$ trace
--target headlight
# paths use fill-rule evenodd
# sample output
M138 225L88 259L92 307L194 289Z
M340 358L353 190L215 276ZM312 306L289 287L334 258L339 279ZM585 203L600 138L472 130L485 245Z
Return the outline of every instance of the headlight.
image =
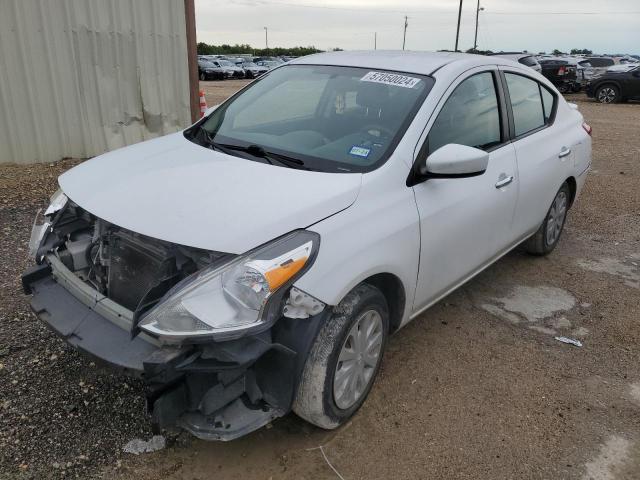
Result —
M167 294L167 298L151 310L140 322L140 328L167 341L210 339L225 339L238 337L247 332L269 327L280 315L280 302L283 294L292 283L310 267L316 256L319 244L319 236L311 231L296 231L220 266L213 266L196 273L179 284Z
M37 212L32 229L29 244L29 257L35 260L38 251L47 232L51 225L52 217L59 211L64 208L68 200L67 196L60 189L50 197L50 203L44 213L40 210Z

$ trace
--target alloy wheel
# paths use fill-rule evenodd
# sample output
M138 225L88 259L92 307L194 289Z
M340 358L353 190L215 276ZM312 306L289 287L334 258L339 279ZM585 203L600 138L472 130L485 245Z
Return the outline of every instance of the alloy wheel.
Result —
M616 98L616 91L611 87L603 87L598 93L598 100L602 103L613 103Z
M367 310L358 317L348 334L341 349L334 374L333 388L334 400L338 408L345 410L356 404L367 390L369 385L372 380L381 357L384 331L382 318L376 310Z
M567 196L564 191L560 191L555 198L548 215L546 230L546 241L547 245L553 245L558 240L564 224L567 210Z

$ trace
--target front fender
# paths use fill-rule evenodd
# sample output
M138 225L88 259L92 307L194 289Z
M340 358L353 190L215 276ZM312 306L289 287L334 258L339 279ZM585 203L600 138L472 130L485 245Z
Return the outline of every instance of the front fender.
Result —
M309 271L296 282L297 287L329 305L337 305L350 290L367 278L380 273L390 273L399 278L403 285L406 295L405 310L402 316L402 324L408 319L415 291L419 263L420 237L419 219L413 190L405 185L406 171L402 169L381 169L366 175L357 201L349 208L310 227L309 230L319 233L321 237L320 249L315 262Z

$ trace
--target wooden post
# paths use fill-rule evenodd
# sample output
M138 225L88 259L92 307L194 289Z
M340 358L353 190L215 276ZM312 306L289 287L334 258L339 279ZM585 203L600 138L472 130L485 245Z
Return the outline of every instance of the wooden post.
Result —
M186 29L189 78L190 102L191 118L192 122L197 121L200 116L199 107L199 84L197 60L197 49L196 34L195 13L194 0L184 0Z

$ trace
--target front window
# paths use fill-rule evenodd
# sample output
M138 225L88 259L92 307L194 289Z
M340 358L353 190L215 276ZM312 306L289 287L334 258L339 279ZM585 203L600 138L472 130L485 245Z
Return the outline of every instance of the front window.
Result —
M370 171L386 161L404 133L433 84L431 77L414 74L378 71L364 68L306 65L293 65L274 70L226 102L190 133L193 140L247 159L268 162L270 153L295 159L301 168L330 172L359 172ZM254 155L257 149L263 155Z
M500 144L502 140L499 106L494 77L491 72L483 72L470 77L457 86L440 111L429 133L428 140L428 148L429 154L445 145L453 143L487 150Z

